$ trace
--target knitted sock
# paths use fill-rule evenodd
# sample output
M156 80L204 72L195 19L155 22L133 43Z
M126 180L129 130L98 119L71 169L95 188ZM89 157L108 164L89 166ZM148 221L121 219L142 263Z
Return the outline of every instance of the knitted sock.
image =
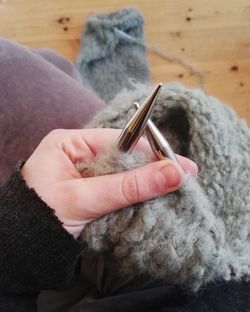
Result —
M81 46L80 52L77 59L77 66L82 76L83 84L90 88L106 102L112 99L122 88L133 88L133 81L149 83L150 74L147 61L145 57L145 49L143 25L143 19L139 12L133 9L125 9L115 13L99 15L90 17L86 25Z

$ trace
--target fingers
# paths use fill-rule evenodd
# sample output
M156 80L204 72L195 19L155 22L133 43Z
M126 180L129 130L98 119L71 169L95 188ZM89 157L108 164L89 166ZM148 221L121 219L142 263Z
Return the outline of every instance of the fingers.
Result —
M90 221L98 217L124 207L140 202L151 199L157 196L176 190L181 184L183 179L184 173L181 167L169 160L162 160L145 165L136 169L121 173L97 177L73 180L71 186L76 195L77 201L79 208L79 219L84 219Z
M189 173L193 176L197 176L198 172L198 167L196 163L190 159L179 155L176 155L179 162L184 171L184 172Z
M96 129L90 129L68 130L60 129L54 130L48 135L48 139L54 142L61 149L66 153L73 163L80 162L85 162L93 160L97 155L106 149L110 146L115 145L118 138L121 132L121 129L98 128ZM153 154L149 144L144 138L140 138L135 149L151 154L153 158Z
M52 131L49 135L54 144L56 143L58 147L64 151L73 163L82 162L92 161L96 156L98 154L105 150L107 147L115 144L121 132L121 129L114 129L101 128L97 129L88 129L70 130L66 130L60 129ZM188 172L195 176L198 172L198 168L196 164L192 161L182 156L177 155L180 164L183 168L185 172ZM152 161L156 160L153 153L151 148L147 140L141 137L137 144L135 149L152 156Z

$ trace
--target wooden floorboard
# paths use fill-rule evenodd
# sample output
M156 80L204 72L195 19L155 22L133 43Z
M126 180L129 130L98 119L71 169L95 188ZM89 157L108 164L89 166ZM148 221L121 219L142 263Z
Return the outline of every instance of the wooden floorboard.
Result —
M145 28L147 43L151 46L156 46L169 56L180 58L201 72L204 77L204 87L206 91L231 105L243 117L250 121L250 0L135 0L28 0L0 0L0 36L11 39L34 48L49 47L54 49L66 57L75 60L79 47L82 30L89 15L94 14L108 12L131 6L138 8L143 13L145 20ZM197 86L198 82L195 76L181 65L167 61L149 51L148 56L152 71L153 81L180 81L186 85Z

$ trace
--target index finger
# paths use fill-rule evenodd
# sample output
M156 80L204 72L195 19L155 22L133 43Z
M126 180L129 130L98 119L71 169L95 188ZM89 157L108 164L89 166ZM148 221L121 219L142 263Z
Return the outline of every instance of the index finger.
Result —
M93 129L70 129L64 130L62 129L54 131L57 140L57 144L67 155L73 163L82 162L92 161L95 157L106 149L110 146L115 146L118 138L122 130L121 129L101 128L95 128ZM153 153L147 140L141 137L134 150L140 151L149 155L153 157Z
M94 160L96 156L102 152L110 146L115 145L120 134L122 130L121 129L101 128L96 128L92 129L79 129L59 130L53 131L56 135L57 145L59 144L61 151L62 149L74 164L80 162L89 162ZM198 170L196 163L188 158L178 155L177 156L179 163L185 172L189 172L196 177ZM134 149L148 155L154 162L156 159L148 141L141 136Z

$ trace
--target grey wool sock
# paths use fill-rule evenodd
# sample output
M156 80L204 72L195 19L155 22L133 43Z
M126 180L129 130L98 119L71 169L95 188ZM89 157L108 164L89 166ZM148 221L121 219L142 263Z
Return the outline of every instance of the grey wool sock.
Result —
M140 13L134 9L125 9L115 13L92 16L88 19L83 36L80 51L77 60L76 65L81 74L82 78L83 84L92 90L106 102L112 99L122 88L133 88L133 81L148 83L150 78L150 74L147 61L145 57L145 49L143 19Z
M100 257L110 280L113 276L114 286L110 282L111 288L120 283L145 277L149 280L163 280L181 285L195 291L208 282L214 280L230 280L249 279L250 275L250 155L250 131L245 122L239 119L231 109L213 97L207 96L200 90L186 88L178 84L172 83L164 85L156 104L152 118L178 152L196 161L200 169L199 178L195 180L187 175L181 190L127 208L99 219L86 226L81 237L93 254L87 257L84 251L82 268L86 267L84 261L90 261L91 257ZM134 86L134 90L125 90L119 93L109 105L96 115L88 127L108 127L121 128L125 125L131 114L131 102L134 98L140 102L151 89L140 84ZM112 149L99 156L94 163L80 165L79 170L92 175L106 174L132 168L148 161L145 155L119 153Z

